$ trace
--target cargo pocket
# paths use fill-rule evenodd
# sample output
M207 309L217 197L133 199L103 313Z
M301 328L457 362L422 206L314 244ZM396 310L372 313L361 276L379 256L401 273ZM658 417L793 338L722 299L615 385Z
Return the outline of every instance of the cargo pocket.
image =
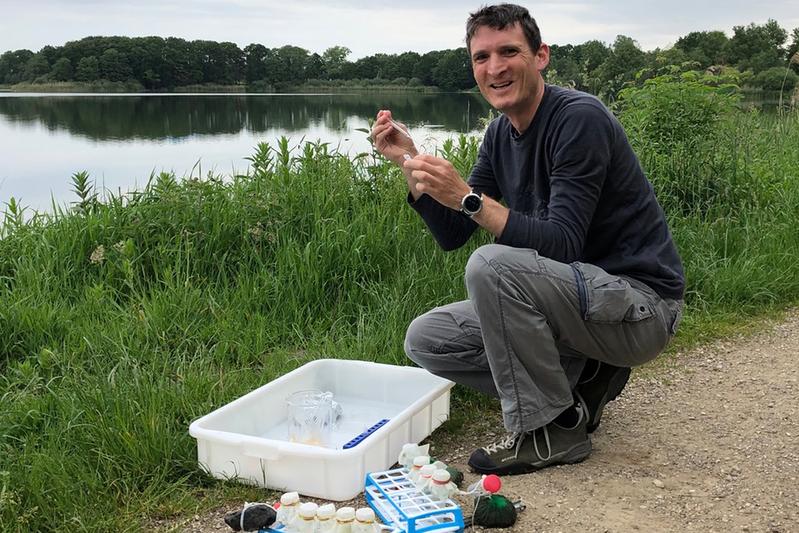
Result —
M670 330L670 335L674 336L676 333L682 318L683 310L683 305L684 305L682 300L668 300L667 303L669 308L673 314Z
M609 274L600 268L590 264L576 262L571 264L577 284L581 311L584 320L599 323L605 323L636 322L648 319L654 316L655 312L654 304L647 294L632 287L628 281L618 276Z

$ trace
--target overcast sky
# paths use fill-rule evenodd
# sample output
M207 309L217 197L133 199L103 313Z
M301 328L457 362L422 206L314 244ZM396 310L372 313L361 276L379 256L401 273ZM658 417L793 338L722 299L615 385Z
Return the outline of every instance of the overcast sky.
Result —
M24 48L37 51L47 44L58 45L90 35L165 36L235 42L241 47L254 42L270 47L296 45L320 54L331 45L342 45L352 49L351 60L376 53L424 52L463 46L464 20L482 3L447 0L364 1L358 0L140 0L122 2L114 0L0 0L0 52ZM638 41L644 50L673 45L676 39L692 31L721 30L731 35L732 26L766 22L771 17L789 32L799 25L799 0L658 0L588 0L564 2L522 2L538 21L545 42L552 44L578 44L595 38L611 44L619 33Z

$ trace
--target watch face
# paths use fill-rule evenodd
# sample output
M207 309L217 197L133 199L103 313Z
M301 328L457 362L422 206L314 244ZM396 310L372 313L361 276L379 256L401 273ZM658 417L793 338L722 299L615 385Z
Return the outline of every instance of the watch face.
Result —
M473 213L478 211L482 204L482 199L476 194L470 194L465 197L463 201L463 207L465 211Z

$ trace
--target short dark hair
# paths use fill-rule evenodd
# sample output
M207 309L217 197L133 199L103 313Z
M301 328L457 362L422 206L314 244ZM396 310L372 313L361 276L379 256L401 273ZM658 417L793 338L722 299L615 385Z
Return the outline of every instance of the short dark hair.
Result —
M466 41L467 49L470 53L471 39L480 27L487 26L496 30L502 30L519 22L521 27L532 52L537 52L541 44L541 34L536 22L527 9L518 5L505 3L496 5L482 7L477 12L470 14L466 27Z

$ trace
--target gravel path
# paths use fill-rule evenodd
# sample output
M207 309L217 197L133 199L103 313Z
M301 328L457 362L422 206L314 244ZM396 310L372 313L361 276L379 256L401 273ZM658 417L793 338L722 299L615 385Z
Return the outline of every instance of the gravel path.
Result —
M690 352L674 354L666 365L637 371L620 398L608 405L600 427L593 436L594 452L581 464L552 468L524 476L503 477L503 494L513 499L521 498L527 505L512 532L634 531L799 532L799 316L796 311L777 324L752 337L727 339ZM450 440L436 439L438 456L462 468L472 449L499 436L490 430L500 419L496 416ZM184 532L230 531L221 522L225 509L170 526ZM467 482L477 478L467 474Z

